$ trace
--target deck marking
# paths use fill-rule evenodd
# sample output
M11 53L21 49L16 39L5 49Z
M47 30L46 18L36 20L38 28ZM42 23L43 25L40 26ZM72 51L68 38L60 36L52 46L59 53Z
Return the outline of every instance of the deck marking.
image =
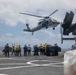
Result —
M28 63L0 63L0 65L26 65Z
M57 66L55 67L59 66L59 67L64 64L62 63L64 62L52 61L47 64L35 64L34 62L40 61L44 61L44 62L48 60L33 60L26 63L32 65L33 65L46 66L55 66L53 67Z
M27 68L28 67L29 68L29 67L38 67L39 66L39 67L46 67L49 66L49 67L63 67L63 65L64 63L63 62L53 61L48 63L48 64L35 64L34 62L37 62L37 61L44 61L44 62L48 60L33 60L26 63L3 63L3 64L0 64L0 65L7 65L7 66L9 65L12 66L12 65L24 65L24 66L16 66L16 67L5 67L5 68L0 68L0 70L20 69L20 68ZM26 64L27 64L27 65ZM26 66L25 66L26 65ZM28 65L29 65L29 66Z
M6 70L15 69L19 68L17 69L24 68L28 68L26 67L30 68L28 67L34 67L39 65L32 65L30 66L22 66L12 67L0 68L0 70Z

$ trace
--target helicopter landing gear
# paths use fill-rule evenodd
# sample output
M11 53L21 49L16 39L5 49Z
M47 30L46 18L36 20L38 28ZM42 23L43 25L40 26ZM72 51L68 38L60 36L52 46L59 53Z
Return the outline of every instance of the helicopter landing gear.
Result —
M48 28L47 26L46 29Z
M55 28L52 29L55 30Z
M32 36L33 34L35 32L32 32Z

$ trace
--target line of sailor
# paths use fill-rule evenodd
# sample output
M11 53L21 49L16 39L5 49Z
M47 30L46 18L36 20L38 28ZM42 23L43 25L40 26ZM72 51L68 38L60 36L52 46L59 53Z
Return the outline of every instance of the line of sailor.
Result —
M40 44L40 46L34 45L33 50L34 53L33 54L34 56L39 55L44 55L48 56L53 55L58 55L58 45L56 43L55 46L51 46L51 45L45 43L44 45ZM8 57L9 57L9 53L10 51L12 56L14 54L16 56L21 56L21 47L22 46L13 44L12 47L8 47L10 46L7 44L6 44L3 50L5 56ZM30 43L27 47L27 45L24 45L23 50L24 56L31 56L31 53L32 49L30 45Z

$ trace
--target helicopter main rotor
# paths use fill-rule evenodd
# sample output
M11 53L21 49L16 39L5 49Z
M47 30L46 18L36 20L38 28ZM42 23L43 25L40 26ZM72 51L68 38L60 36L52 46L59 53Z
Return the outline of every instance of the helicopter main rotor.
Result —
M20 14L32 16L41 18L45 18L43 16L33 15L34 14L22 13L20 11Z
M45 17L43 16L36 15L25 13L20 12L20 14L22 14L32 16L42 18L46 18L44 19L48 18L58 11L58 9L55 10L55 11L50 14L50 15Z

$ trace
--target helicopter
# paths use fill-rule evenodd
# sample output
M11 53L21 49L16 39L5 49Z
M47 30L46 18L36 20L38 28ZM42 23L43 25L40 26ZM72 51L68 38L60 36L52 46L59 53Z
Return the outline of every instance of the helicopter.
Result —
M26 23L27 29L23 29L23 31L32 32L32 36L34 32L39 30L43 28L48 29L46 28L52 27L54 31L55 29L56 28L54 27L59 26L57 25L61 23L56 20L51 18L50 16L51 16L58 11L57 9L49 15L47 16L42 16L36 15L25 13L20 12L20 14L32 16L40 18L43 18L39 20L41 21L39 21L37 26L31 29L30 30L29 25L30 24Z

